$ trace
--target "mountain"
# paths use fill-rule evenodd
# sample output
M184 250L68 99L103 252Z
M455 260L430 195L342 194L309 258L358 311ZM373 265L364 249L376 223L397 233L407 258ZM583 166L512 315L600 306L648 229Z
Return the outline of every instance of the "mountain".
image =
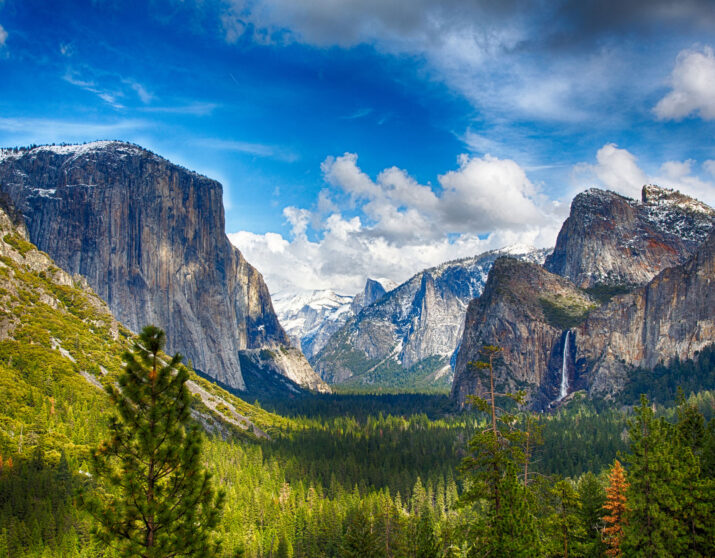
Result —
M708 206L674 191L648 186L643 190L643 201L637 202L609 192L590 190L576 197L569 217L559 235L559 244L544 266L561 271L565 277L512 259L499 259L491 270L483 295L469 305L456 366L451 398L462 405L468 394L481 392L480 374L467 364L478 359L483 344L497 344L504 349L497 376L499 386L510 390L525 389L534 408L546 408L579 389L607 398L625 387L629 372L638 367L651 369L661 362L696 357L698 351L715 342L715 304L711 292L715 276L713 269L713 211Z
M0 455L27 457L40 447L48 459L57 461L63 452L71 458L86 459L90 448L106 433L106 422L111 406L104 387L116 381L123 366L122 354L134 343L134 335L116 320L103 300L97 296L82 276L68 274L30 242L21 215L13 211L7 197L0 195L0 377L1 406L0 411ZM224 437L250 439L264 438L283 420L246 403L190 372L189 390L193 393L192 416L208 431Z
M502 349L502 364L498 367L497 386L500 392L526 390L534 406L544 407L559 396L561 361L565 336L564 330L574 326L584 319L589 312L598 306L598 302L567 279L551 273L538 265L502 256L494 263L481 296L471 301L466 313L464 331L457 356L451 395L459 404L464 404L467 395L484 393L483 371L470 367L468 363L479 360L479 351L485 345L499 345Z
M351 311L356 316L363 308L372 304L378 301L390 291L395 289L398 285L394 282L385 278L376 280L368 278L363 291L355 295L351 304Z
M546 252L523 247L513 247L446 263L420 272L361 311L333 334L313 362L317 372L329 383L345 383L359 387L394 387L414 389L420 388L448 387L452 378L452 370L450 362L462 333L465 312L469 301L481 293L491 265L501 254L512 253L531 261L542 261Z
M314 358L330 337L337 330L351 317L357 313L365 306L373 303L397 285L388 279L375 280L368 278L363 291L354 296L338 294L331 290L317 290L297 293L283 292L276 293L273 297L273 303L280 322L294 344L301 349L310 362Z
M713 226L715 211L706 204L675 191L647 184L642 190L641 201L633 200L610 191L591 189L577 195L572 202L570 214L559 233L554 251L546 260L545 267L548 271L569 278L577 285L584 288L602 286L610 287L643 285L664 269L684 262L704 240Z
M80 145L46 146L0 152L0 186L24 217L30 240L70 274L81 274L121 322L134 332L150 322L166 330L169 352L181 352L202 372L232 388L249 391L260 386L249 385L242 372L241 359L261 364L260 351L266 349L281 358L273 366L291 381L312 389L327 389L298 350L292 347L275 314L268 291L260 273L232 246L225 235L221 184L178 166L138 146L121 142L103 141Z
M592 394L609 396L619 390L623 385L629 371L636 367L652 369L661 362L668 362L675 358L682 360L695 358L700 350L715 343L715 230L684 264L665 269L646 285L630 293L613 298L611 302L592 312L586 321L573 332L574 344L573 358L574 374L582 379Z

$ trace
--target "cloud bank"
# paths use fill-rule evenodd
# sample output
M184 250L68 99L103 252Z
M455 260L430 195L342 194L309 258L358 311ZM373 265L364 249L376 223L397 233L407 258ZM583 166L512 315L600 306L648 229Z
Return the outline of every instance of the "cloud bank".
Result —
M646 94L659 88L662 75L657 75L649 62L651 54L641 47L657 37L680 35L692 41L697 32L706 35L715 30L715 18L710 0L637 0L615 1L568 0L561 2L535 2L531 0L441 0L414 0L407 5L401 0L313 0L309 2L290 0L227 0L222 21L225 40L231 43L249 35L255 42L281 44L293 42L319 47L370 45L380 52L412 59L423 66L429 76L446 84L481 109L534 119L572 122L585 120L609 102L618 101L621 90L633 91L633 71L639 72L638 89Z
M438 186L420 184L403 169L392 167L383 170L373 179L359 167L357 154L346 153L342 156L326 158L321 167L326 186L311 209L287 207L282 211L292 230L288 239L277 233L258 234L242 231L229 235L230 240L243 251L248 259L262 271L272 292L329 288L351 295L361 289L367 277L386 277L400 283L422 269L453 259L516 243L544 246L553 243L563 216L564 207L547 199L529 179L523 169L515 161L490 157L459 157L458 167L438 177Z
M459 156L458 167L438 176L438 185L421 185L403 169L391 166L372 178L359 167L357 153L325 158L321 166L325 187L311 208L285 207L282 214L292 229L288 237L272 232L261 234L245 231L228 234L229 238L264 275L271 293L330 288L345 294L354 294L362 288L367 277L387 277L399 283L423 269L450 260L517 243L543 247L551 246L568 212L571 196L589 187L600 186L637 199L644 184L654 183L680 190L715 205L715 161L703 161L702 170L712 178L705 179L698 176L695 161L666 161L653 173L644 172L634 154L610 142L598 150L593 163L581 163L574 168L572 192L567 200L549 200L516 161L489 156L479 157Z

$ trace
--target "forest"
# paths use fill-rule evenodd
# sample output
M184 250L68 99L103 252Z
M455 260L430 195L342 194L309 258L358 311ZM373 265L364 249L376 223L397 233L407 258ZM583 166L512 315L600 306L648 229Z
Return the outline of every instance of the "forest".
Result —
M328 395L262 403L264 417L274 417L270 441L203 435L202 463L225 496L216 530L220 556L280 557L595 556L713 556L715 481L715 394L708 390L686 393L676 388L712 374L713 348L703 351L697 360L660 368L646 395L635 401L632 395L644 387L638 374L618 402L591 401L579 396L553 413L532 414L515 404L516 395L492 415L488 399L476 400L473 407L462 411L452 408L444 395ZM101 489L89 453L107 438L112 410L81 381L68 382L72 371L42 372L40 354L19 356L6 346L0 360L7 380L12 375L41 388L29 389L17 416L24 416L25 434L3 439L0 467L0 556L72 557L121 555L96 537L97 524L83 496ZM47 398L40 392L49 388L60 398Z

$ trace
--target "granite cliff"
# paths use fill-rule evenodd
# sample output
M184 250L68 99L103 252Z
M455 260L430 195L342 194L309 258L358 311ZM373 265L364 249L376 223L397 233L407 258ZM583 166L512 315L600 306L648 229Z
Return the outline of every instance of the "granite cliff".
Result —
M241 373L241 351L290 347L290 343L273 310L270 296L260 273L247 262L238 249L232 246L225 235L221 184L183 168L137 146L125 143L104 141L81 145L40 147L0 152L0 188L24 216L30 240L55 260L66 272L82 275L122 323L135 332L149 322L166 329L170 352L180 351L202 372L238 390L251 389ZM326 389L299 351L286 349L282 371L295 383L314 389Z
M479 359L479 352L483 345L497 345L503 348L502 361L498 368L498 387L500 392L526 389L533 406L543 407L557 398L565 335L564 331L582 321L590 311L597 307L597 302L567 279L548 272L539 265L503 257L496 260L490 272L482 296L471 301L466 314L464 332L456 360L454 380L451 395L458 403L463 404L468 394L483 394L483 371L472 367L468 364Z
M362 308L375 302L396 286L389 278L376 280L367 278L364 290L354 296L339 294L329 289L304 292L280 292L273 295L273 303L280 322L296 347L300 348L311 363L333 334L350 318L359 312Z
M623 385L629 370L635 367L652 369L660 362L666 363L676 357L682 360L694 358L701 349L715 342L715 232L712 232L686 263L664 270L646 285L630 293L615 297L607 304L591 313L586 321L574 330L574 373L581 378L592 394L609 396Z
M629 372L637 367L651 369L660 362L695 357L698 351L715 342L715 304L711 293L715 277L713 266L713 221L715 214L710 207L677 192L646 185L640 203L607 191L590 190L575 197L569 219L563 225L557 246L543 268L508 259L498 259L490 273L483 295L470 303L456 363L452 398L462 405L468 393L481 393L480 373L468 365L477 358L484 343L503 347L503 358L498 371L498 385L509 390L526 389L532 408L546 408L576 390L584 389L595 396L608 397L625 387Z
M580 287L611 286L631 287L645 284L663 269L683 263L705 239L712 228L715 211L705 204L675 191L647 184L642 190L642 199L637 201L609 191L591 189L577 195L572 202L570 214L559 233L554 251L546 258L545 267L548 271L568 278Z

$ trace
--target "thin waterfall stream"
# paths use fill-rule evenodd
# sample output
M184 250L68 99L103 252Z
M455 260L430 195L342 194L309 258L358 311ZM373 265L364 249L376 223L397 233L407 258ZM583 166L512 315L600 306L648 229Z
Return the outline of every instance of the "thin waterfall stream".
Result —
M570 331L567 331L564 343L563 355L562 368L562 374L559 399L558 397L557 402L565 398L568 394L569 383L568 372L569 346L569 341Z

